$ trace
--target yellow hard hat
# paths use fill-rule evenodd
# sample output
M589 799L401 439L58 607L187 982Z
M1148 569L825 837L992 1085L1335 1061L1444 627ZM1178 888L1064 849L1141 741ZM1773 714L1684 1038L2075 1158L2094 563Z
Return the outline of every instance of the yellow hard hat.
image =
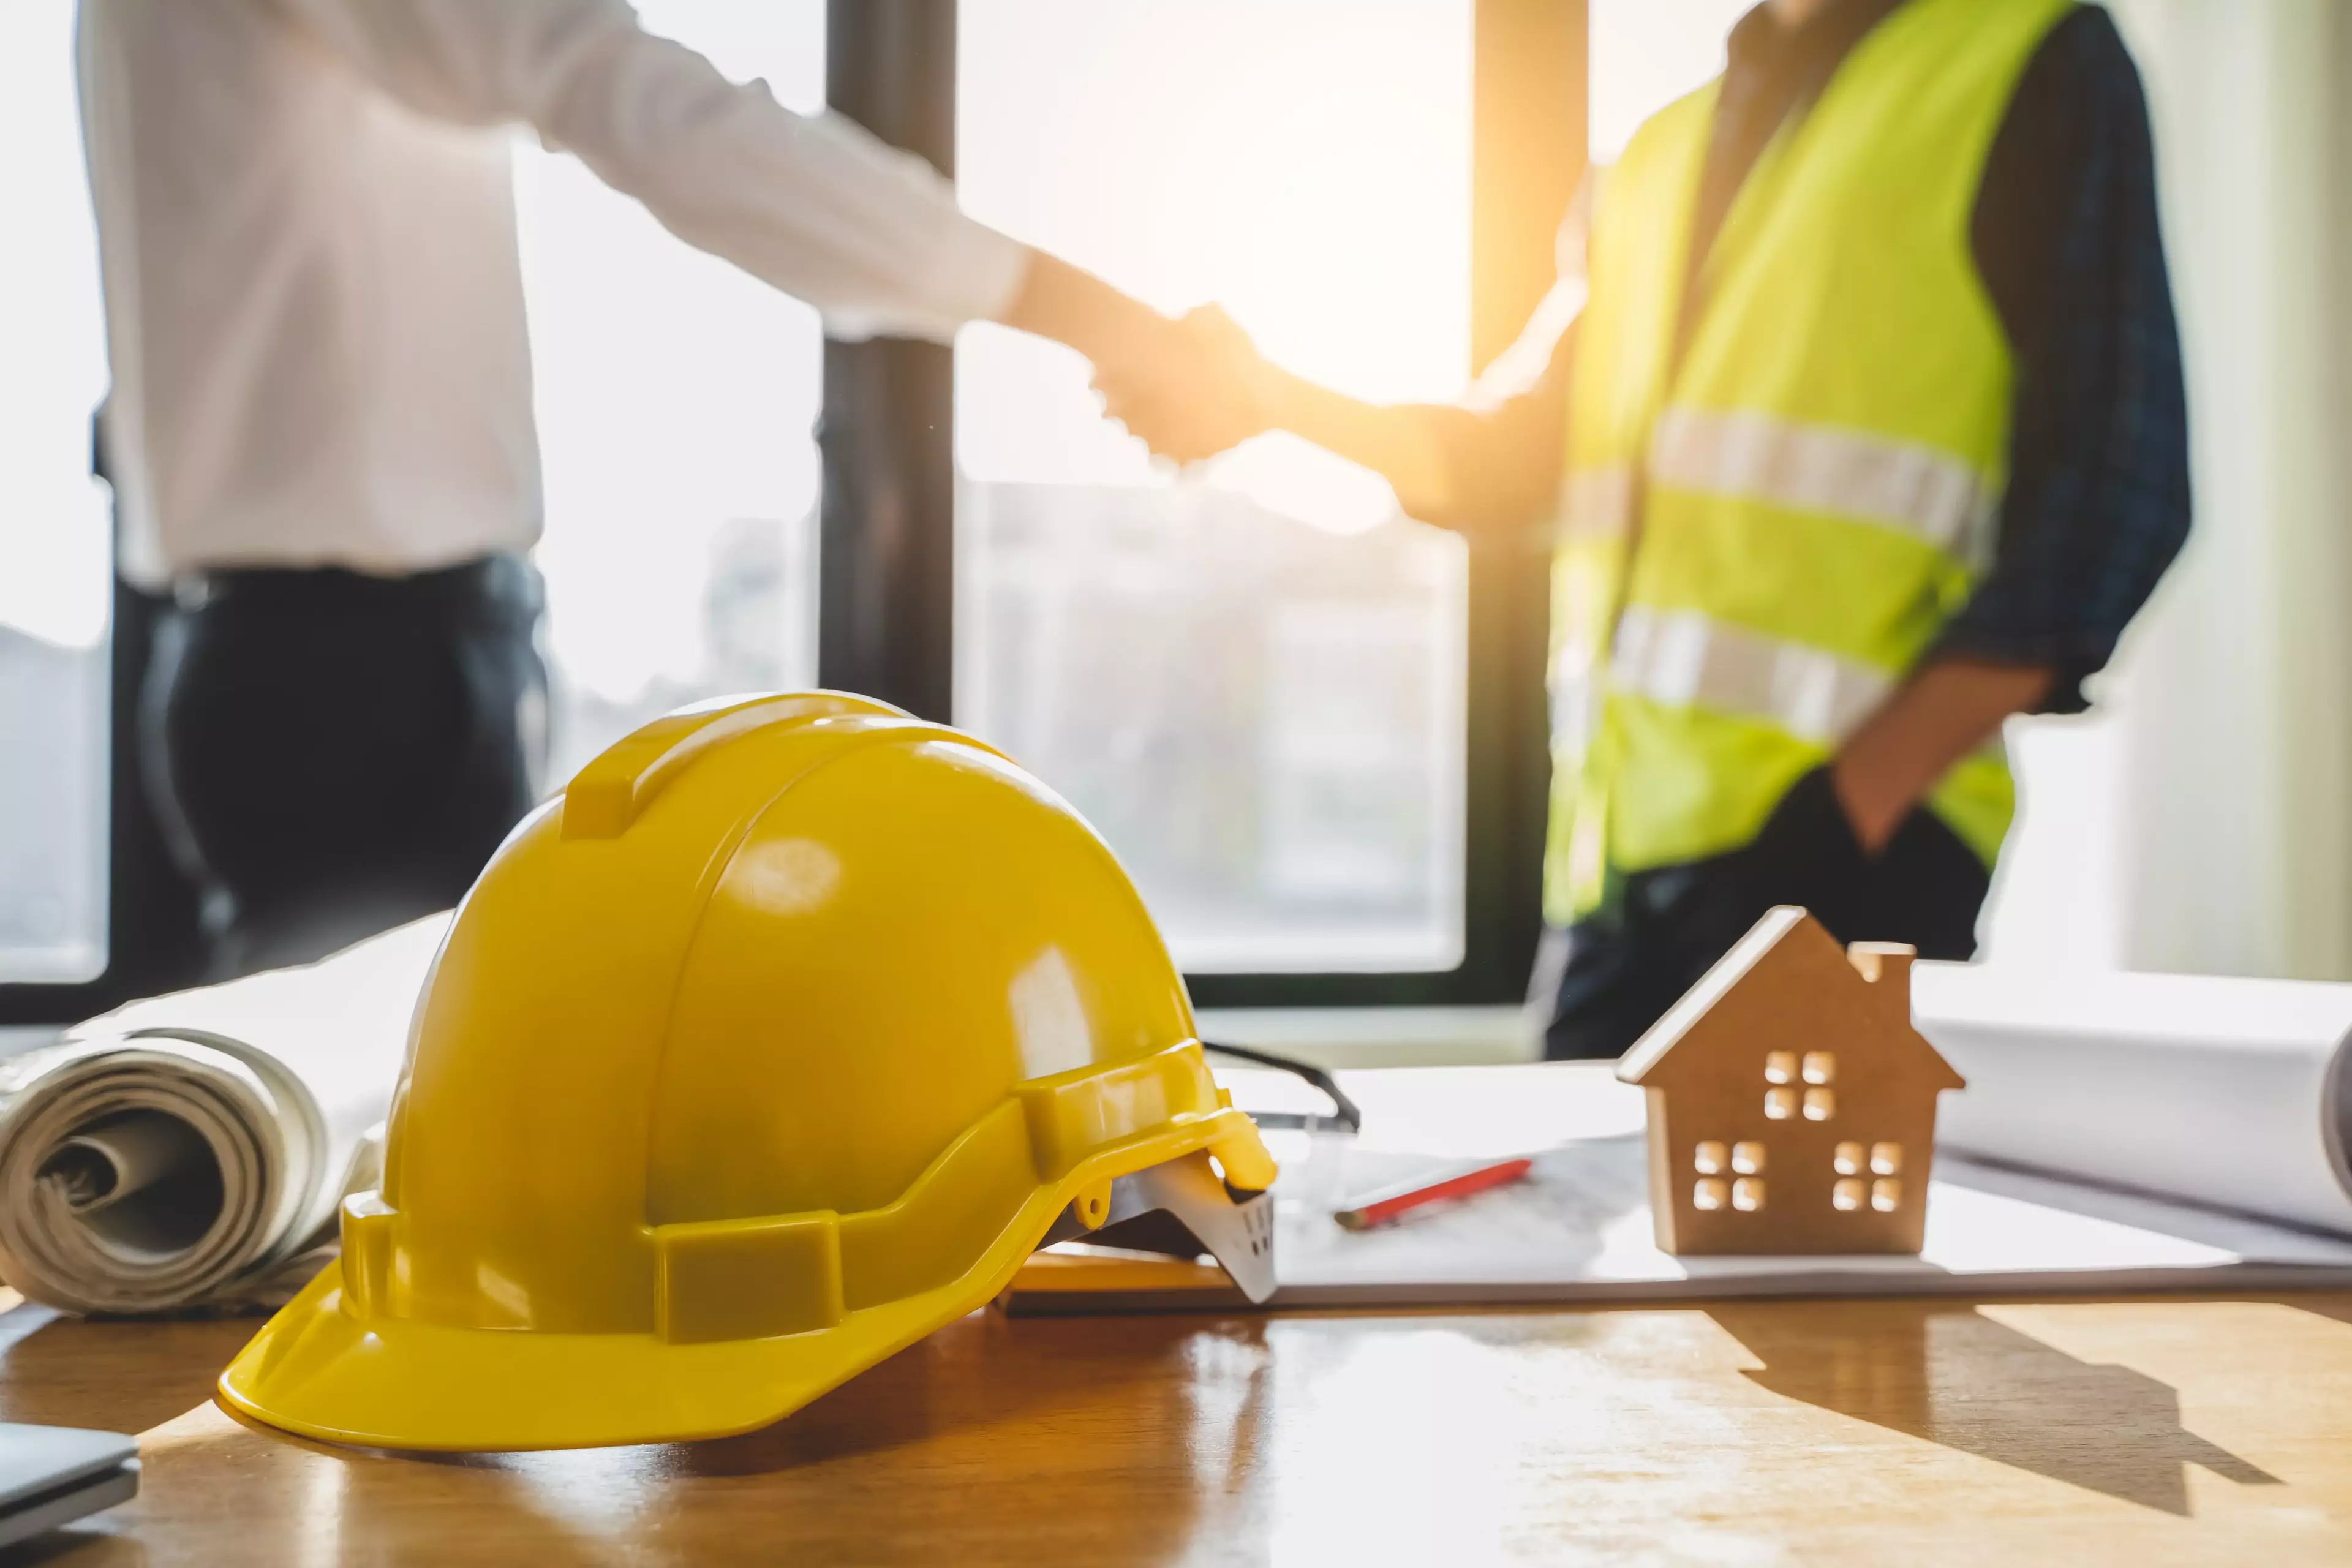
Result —
M667 716L616 743L513 832L466 898L425 986L391 1117L383 1188L344 1201L341 1257L266 1325L219 1379L224 1400L259 1420L319 1439L404 1448L514 1450L727 1436L770 1423L996 1295L1041 1241L1128 1220L1163 1231L1171 1215L1256 1300L1271 1291L1271 1163L1254 1126L1210 1079L1182 984L1139 898L1110 851L1068 805L984 742L863 699L820 693L734 700Z

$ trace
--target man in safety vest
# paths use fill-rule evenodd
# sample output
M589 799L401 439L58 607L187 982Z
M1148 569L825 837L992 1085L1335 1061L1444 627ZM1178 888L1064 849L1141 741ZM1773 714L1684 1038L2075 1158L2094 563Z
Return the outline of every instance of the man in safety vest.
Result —
M2063 0L1766 0L1733 30L1725 75L1651 118L1564 232L1565 279L1507 361L1541 365L1531 388L1478 408L1366 405L1267 367L1221 314L1200 312L1193 329L1224 342L1234 370L1216 398L1186 383L1105 375L1111 410L1163 452L1196 458L1265 428L1284 427L1385 473L1409 514L1510 549L1536 525L1554 528L1551 661L1554 776L1538 992L1550 1007L1549 1055L1618 1054L1772 903L1806 904L1841 938L1912 942L1928 957L1966 957L2014 799L1999 730L2011 712L2071 710L2186 536L2189 510L2185 395L2157 214L2147 115L2136 70L2105 10Z

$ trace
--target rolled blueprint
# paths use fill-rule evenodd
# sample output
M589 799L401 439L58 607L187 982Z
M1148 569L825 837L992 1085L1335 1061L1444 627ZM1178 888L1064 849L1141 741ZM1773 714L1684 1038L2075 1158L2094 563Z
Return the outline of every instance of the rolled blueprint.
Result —
M384 1120L417 996L450 917L416 921L310 965L134 1003L78 1026L57 1043L0 1061L0 1278L29 1298L73 1311L135 1314L277 1302L293 1292L335 1245L341 1196L375 1180Z
M1945 1150L2343 1234L2352 1234L2352 1165L2347 1165L2345 1131L2352 1112L2345 1049L2352 1032L2352 984L2130 973L2039 973L1924 963L1914 968L1915 1024L1969 1082L1965 1091L1943 1098L1937 1143Z

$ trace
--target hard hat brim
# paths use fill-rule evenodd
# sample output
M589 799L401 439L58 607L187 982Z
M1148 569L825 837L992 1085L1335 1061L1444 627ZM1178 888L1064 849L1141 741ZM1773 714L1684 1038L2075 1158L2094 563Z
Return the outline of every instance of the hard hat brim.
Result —
M759 1339L677 1344L652 1333L572 1333L467 1328L381 1316L362 1322L342 1310L342 1262L332 1262L257 1333L218 1379L218 1396L236 1411L297 1435L336 1444L431 1451L501 1451L659 1443L733 1436L769 1425L989 1300L1005 1288L1062 1206L1061 1194L1043 1188L971 1271L947 1285L849 1313L830 1329Z
M771 1424L990 1299L994 1291L948 1289L853 1313L833 1329L774 1338L676 1344L651 1334L573 1334L459 1328L401 1320L356 1321L341 1310L341 1268L331 1265L270 1321L219 1377L218 1396L239 1413L304 1437L352 1446L436 1451L509 1451L669 1442L732 1436Z

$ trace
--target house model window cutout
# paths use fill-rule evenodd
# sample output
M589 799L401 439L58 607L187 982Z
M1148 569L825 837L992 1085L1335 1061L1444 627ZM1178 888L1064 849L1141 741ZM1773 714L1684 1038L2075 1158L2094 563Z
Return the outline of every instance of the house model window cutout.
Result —
M1651 1197L1658 1247L1672 1255L1916 1253L1921 1245L1938 1094L1965 1083L1911 1025L1910 971L1915 951L1896 944L1856 943L1844 950L1802 909L1775 908L1650 1029L1620 1063L1618 1078L1645 1089Z

